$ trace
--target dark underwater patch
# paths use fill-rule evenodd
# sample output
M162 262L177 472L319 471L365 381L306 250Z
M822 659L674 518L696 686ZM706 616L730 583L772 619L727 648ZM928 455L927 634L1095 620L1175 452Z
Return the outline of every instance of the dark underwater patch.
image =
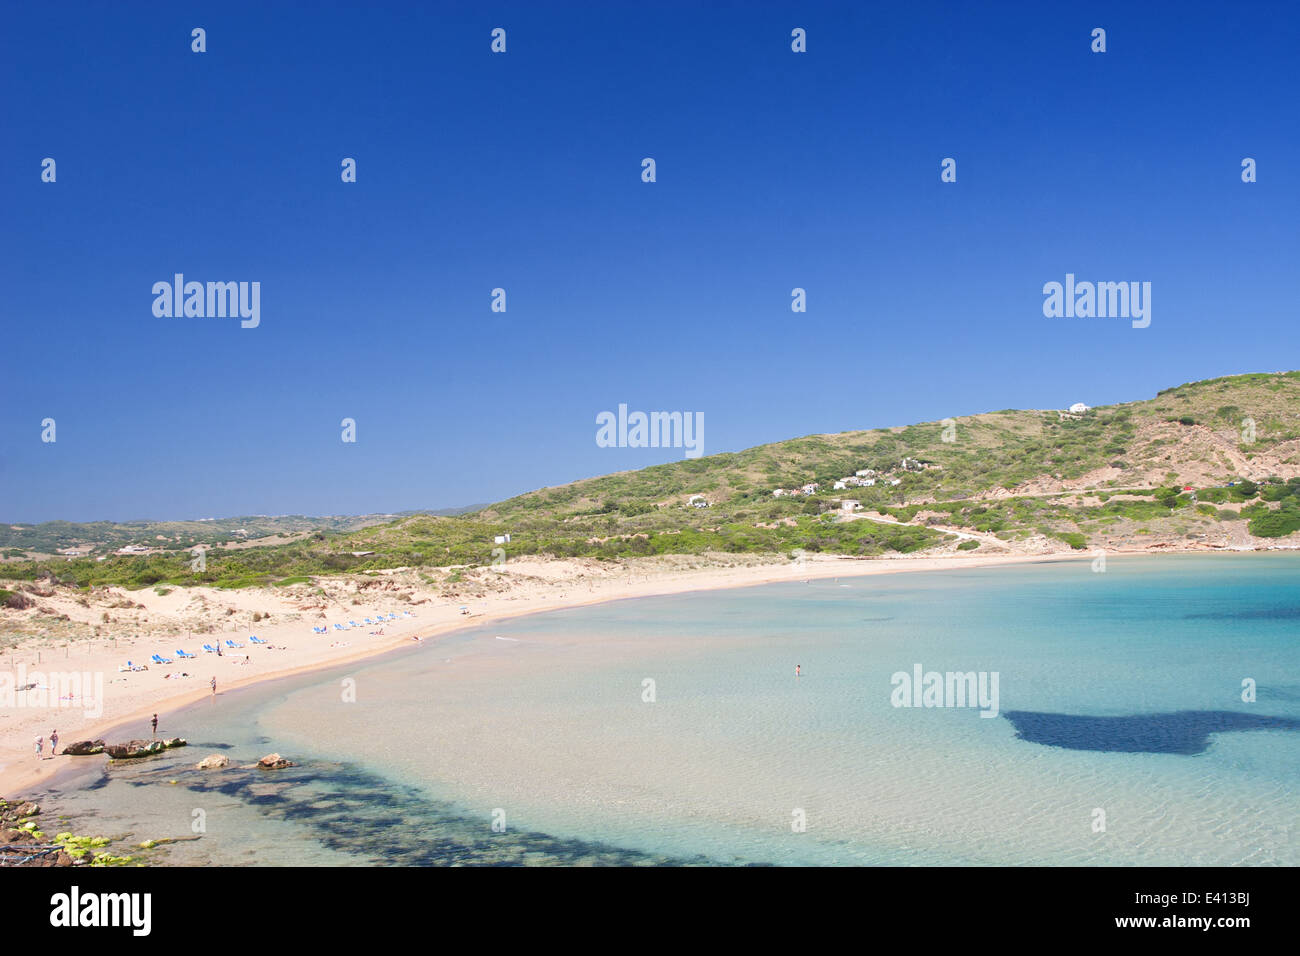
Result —
M1192 755L1203 753L1208 747L1210 734L1254 730L1300 730L1300 719L1224 711L1184 711L1172 713L1108 717L1020 711L1008 711L1003 714L1016 728L1018 738L1034 743L1070 749L1105 752Z
M474 819L412 788L393 783L346 763L310 763L277 771L236 768L221 771L185 773L180 781L193 793L213 792L237 799L268 817L304 826L322 846L353 856L358 864L409 866L483 865L585 865L590 866L715 865L719 862L702 855L680 858L648 853L594 841L560 838L543 833L509 828L503 833L492 832L488 815ZM158 776L152 774L131 780L138 786L157 786Z
M1207 612L1187 614L1183 615L1184 619L1225 620L1293 620L1300 619L1300 606L1280 606L1240 610Z

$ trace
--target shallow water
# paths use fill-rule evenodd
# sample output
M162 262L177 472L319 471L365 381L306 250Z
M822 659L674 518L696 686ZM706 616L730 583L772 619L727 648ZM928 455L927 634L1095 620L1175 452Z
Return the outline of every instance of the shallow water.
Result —
M1105 573L1092 573L1090 561L812 581L626 601L523 618L448 636L368 662L230 693L168 716L159 733L186 735L192 747L135 764L88 768L51 798L84 831L130 835L132 839L191 837L165 851L173 863L964 864L1300 864L1300 641L1300 555L1235 555L1110 559ZM891 677L923 671L998 673L998 715L986 719L977 707L894 707ZM275 749L301 764L285 771L194 771L200 756L223 751L243 765ZM1257 683L1257 701L1241 700L1246 677Z

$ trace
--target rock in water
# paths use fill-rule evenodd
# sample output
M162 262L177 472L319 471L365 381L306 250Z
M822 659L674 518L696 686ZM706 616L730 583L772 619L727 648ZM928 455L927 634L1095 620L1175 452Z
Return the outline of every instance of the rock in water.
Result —
M146 741L142 740L133 740L126 744L106 745L105 752L113 759L128 759L142 757L162 752L166 747L161 740Z
M196 765L196 769L202 770L217 769L221 769L229 766L230 761L225 755L215 754L204 758Z
M277 753L272 753L261 758L258 763L258 767L262 769L280 769L288 767L296 766L296 764L284 758Z
M103 740L69 742L63 749L62 753L66 755L78 756L103 754L105 745Z

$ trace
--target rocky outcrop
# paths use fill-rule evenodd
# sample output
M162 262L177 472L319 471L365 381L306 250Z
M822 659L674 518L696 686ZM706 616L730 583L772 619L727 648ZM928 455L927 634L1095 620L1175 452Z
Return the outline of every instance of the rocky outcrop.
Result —
M272 753L261 758L258 762L257 766L261 769L267 770L280 769L296 766L296 764L288 760L277 753Z
M62 753L66 755L76 756L95 755L103 753L105 748L105 744L103 740L84 740L70 743L63 747Z
M105 751L111 759L132 759L160 753L166 749L162 740L147 741L141 740L133 740L125 744L110 744L105 746Z
M27 867L70 866L76 862L60 843L50 841L39 829L37 818L40 813L39 805L27 801L12 803L0 800L0 867L18 866Z
M153 755L170 748L186 746L188 742L181 738L174 738L167 740L133 740L125 744L106 744L103 749L111 759L129 759Z
M229 766L230 762L229 758L223 755L215 754L204 758L196 765L196 769L202 770L221 769Z

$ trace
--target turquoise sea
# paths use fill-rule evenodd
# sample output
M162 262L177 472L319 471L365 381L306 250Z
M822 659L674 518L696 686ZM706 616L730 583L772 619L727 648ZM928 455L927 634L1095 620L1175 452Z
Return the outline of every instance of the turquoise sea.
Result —
M1215 554L1110 559L1099 574L1090 559L1009 567L848 577L625 601L538 615L451 634L368 662L228 693L163 718L159 733L188 737L191 747L132 765L87 764L44 798L80 832L178 839L162 859L175 864L897 864L1300 865L1300 554ZM895 707L893 675L925 671L997 675L998 715L983 718L978 707ZM300 764L276 773L239 768L274 750ZM230 755L232 769L203 773L192 766L210 752Z

